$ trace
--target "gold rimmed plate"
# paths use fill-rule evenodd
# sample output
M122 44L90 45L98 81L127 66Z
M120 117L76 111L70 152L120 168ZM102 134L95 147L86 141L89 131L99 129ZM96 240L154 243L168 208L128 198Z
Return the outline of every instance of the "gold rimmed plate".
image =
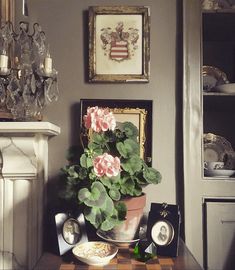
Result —
M235 167L235 153L230 142L223 137L212 133L206 133L208 134L204 134L203 138L204 144L204 162L216 161L225 163L225 169L234 169Z
M202 72L203 80L203 91L208 92L212 91L216 91L216 88L217 86L229 83L227 76L223 71L216 67L212 66L203 66Z

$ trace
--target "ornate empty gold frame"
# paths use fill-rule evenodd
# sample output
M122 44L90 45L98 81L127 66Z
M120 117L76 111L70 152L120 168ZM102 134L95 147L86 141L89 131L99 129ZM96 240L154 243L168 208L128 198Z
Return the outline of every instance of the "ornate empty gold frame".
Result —
M135 108L111 108L110 111L112 111L116 118L117 122L131 121L132 122L131 118L134 120L133 123L134 124L136 125L139 131L139 135L140 151L140 157L143 158L144 158L145 152L145 143L146 139L145 130L146 118L147 112L145 109Z
M127 121L131 122L138 128L139 132L138 141L139 139L140 149L140 156L143 160L145 156L145 144L146 140L145 129L147 110L138 108L109 108L113 113L115 116L116 121L121 123ZM92 128L91 130L90 128L88 133L89 137L92 136Z
M139 132L140 153L140 157L144 159L147 164L151 166L152 158L152 100L132 100L104 99L81 99L80 110L81 115L80 119L81 131L84 128L83 123L83 117L86 113L88 107L96 106L105 108L107 107L115 114L115 118L117 122L123 122L127 121L131 122L138 128Z

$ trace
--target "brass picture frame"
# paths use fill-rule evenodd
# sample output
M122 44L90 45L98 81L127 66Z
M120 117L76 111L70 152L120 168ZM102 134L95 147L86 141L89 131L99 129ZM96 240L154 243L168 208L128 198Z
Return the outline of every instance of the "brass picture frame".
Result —
M91 6L89 9L89 82L149 82L150 70L149 66L150 62L150 11L149 7L141 6Z
M140 157L143 158L144 158L145 146L146 138L145 131L146 119L147 113L148 113L146 109L142 108L131 108L127 107L125 108L110 108L110 112L111 110L115 116L116 121L118 122L122 122L127 121L127 120L131 122L137 127L139 131L139 135L140 151Z
M81 129L83 129L83 117L86 113L88 107L96 106L105 108L108 107L114 114L117 122L121 122L128 121L132 122L138 128L139 132L140 153L140 157L143 158L148 165L151 165L152 159L152 100L131 100L109 99L102 100L100 99L80 99L81 113Z

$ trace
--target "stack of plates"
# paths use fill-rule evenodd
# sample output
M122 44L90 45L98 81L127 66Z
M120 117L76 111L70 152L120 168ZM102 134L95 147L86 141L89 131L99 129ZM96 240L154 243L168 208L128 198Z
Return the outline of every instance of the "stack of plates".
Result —
M203 66L202 74L203 76L203 91L207 92L214 91L215 91L215 88L221 85L223 85L229 83L228 79L226 74L218 68L211 66Z
M220 162L224 162L224 165L225 164L223 169L204 169L205 176L216 177L231 177L235 172L235 153L232 147L230 142L225 139L224 137L210 133L206 133L208 134L204 134L204 161L207 162L213 162L211 161Z
M223 178L227 178L233 176L235 174L235 170L221 169L212 170L204 169L204 172L205 176Z
M229 83L225 84L222 84L215 87L215 89L217 92L229 94L235 94L235 83Z

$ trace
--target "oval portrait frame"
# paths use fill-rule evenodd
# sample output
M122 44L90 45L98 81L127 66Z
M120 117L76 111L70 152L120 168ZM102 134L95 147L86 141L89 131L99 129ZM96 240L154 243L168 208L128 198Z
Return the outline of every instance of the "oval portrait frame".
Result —
M65 220L62 227L62 235L65 242L70 245L74 245L78 243L80 240L82 236L82 233L79 222L75 219L73 218L69 218Z
M151 235L153 242L159 246L168 246L173 240L175 234L173 225L168 221L166 220L159 220L152 226L151 231Z

